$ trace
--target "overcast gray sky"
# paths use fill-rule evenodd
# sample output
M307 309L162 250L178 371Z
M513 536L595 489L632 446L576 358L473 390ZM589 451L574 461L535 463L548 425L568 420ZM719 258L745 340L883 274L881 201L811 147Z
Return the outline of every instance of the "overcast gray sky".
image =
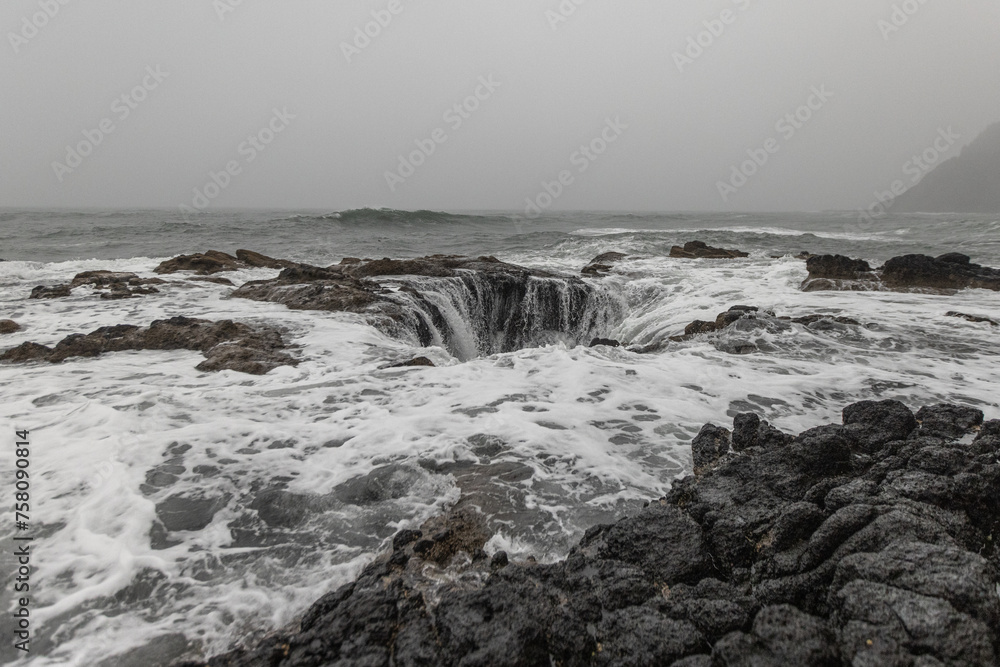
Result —
M795 0L355 0L5 0L0 7L0 129L0 206L193 206L208 187L213 207L463 209L522 209L565 171L572 180L553 207L566 210L791 210L854 209L903 176L904 165L948 128L961 137L950 154L1000 117L1000 3L991 0L840 0L836 3ZM723 199L719 187L744 160L768 161ZM434 153L401 168L398 156L418 150L417 141ZM806 122L775 123L797 109Z

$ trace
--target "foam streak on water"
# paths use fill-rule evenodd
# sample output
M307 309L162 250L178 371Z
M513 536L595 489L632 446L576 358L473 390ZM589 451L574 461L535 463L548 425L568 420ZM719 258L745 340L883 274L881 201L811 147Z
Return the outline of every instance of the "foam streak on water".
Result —
M6 406L5 434L20 426L32 430L33 520L36 536L33 666L158 664L157 659L218 651L252 631L288 624L323 592L349 580L397 529L416 525L473 491L498 531L490 546L549 561L561 557L588 526L620 517L667 491L673 478L690 469L689 442L705 422L725 423L736 413L753 409L789 433L836 420L845 404L866 398L898 398L913 407L945 401L964 402L998 418L1000 328L944 316L954 310L1000 319L1000 293L970 290L948 297L916 294L799 292L804 262L769 255L807 250L881 259L907 252L964 251L983 264L1000 265L996 220L914 217L859 231L848 216L587 215L554 217L518 232L506 216L388 215L367 211L336 217L297 212L220 213L181 233L153 213L30 215L51 237L78 238L88 259L47 255L22 231L25 212L0 215L8 262L0 263L0 305L25 329L2 340L4 349L28 340L51 345L70 333L179 315L281 325L303 363L261 376L198 372L199 352L127 352L60 363L0 367L0 398ZM600 322L600 333L628 344L660 346L694 319L710 319L733 304L757 305L791 317L821 313L853 317L863 326L830 324L737 329L669 345L653 354L576 346L570 340L482 357L485 333L458 324L483 304L458 298L476 285L440 284L432 298L451 323L451 344L442 333L432 348L379 333L358 316L289 310L282 305L227 298L228 287L175 279L156 295L123 301L102 301L82 287L66 300L25 300L34 285L65 281L81 270L110 269L148 274L163 256L211 248L232 251L241 246L325 265L346 256L411 256L444 251L483 254L540 269L575 273L598 253L615 250L631 255L600 285L622 310ZM206 499L216 510L204 528L156 532L157 506L177 497ZM721 262L668 260L669 246L695 239L752 252L748 259ZM495 463L509 464L504 475L484 472L473 485L456 471ZM383 369L418 355L431 357L437 368ZM3 608L9 608L13 562L2 560ZM226 275L236 283L275 276L275 271L249 270ZM761 351L739 356L726 351L747 341ZM276 494L296 502L269 505L259 500ZM76 236L70 224L89 224L90 233ZM9 477L12 459L0 459L0 473ZM146 655L127 652L151 644Z

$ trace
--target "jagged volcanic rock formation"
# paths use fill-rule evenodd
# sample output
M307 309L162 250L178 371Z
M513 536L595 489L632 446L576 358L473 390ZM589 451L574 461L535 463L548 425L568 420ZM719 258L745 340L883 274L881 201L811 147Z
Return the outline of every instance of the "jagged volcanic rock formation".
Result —
M178 316L165 320L158 320L145 327L126 325L102 327L88 334L74 334L64 338L53 348L29 342L8 350L0 356L2 362L48 361L55 364L71 357L95 357L108 352L132 350L172 350L183 349L201 351L207 358L197 366L197 370L212 371L228 369L253 374L264 374L280 365L297 365L298 361L283 352L285 345L279 332L273 329L254 329L247 325L227 320L215 322Z
M922 408L916 415L900 402L861 402L845 408L842 423L817 427L792 437L750 413L736 416L732 430L708 424L692 443L696 475L678 481L668 496L654 502L636 516L590 529L565 560L548 565L510 562L502 551L490 559L480 550L488 535L468 513L395 536L390 552L373 561L356 581L319 599L294 628L207 662L214 667L393 665L669 665L691 667L750 665L996 665L1000 646L1000 461L1000 420L984 423L981 411L949 404Z
M804 291L836 290L859 291L915 291L931 293L950 293L961 289L974 288L1000 291L1000 270L972 263L969 256L958 253L949 253L935 258L917 254L906 255L890 259L881 267L874 269L864 260L857 260L838 255L812 256L807 261L809 275L800 288Z
M470 258L444 255L404 260L368 260L348 259L326 268L300 264L283 270L276 279L249 282L233 292L233 297L282 303L293 309L359 313L371 323L392 336L407 338L422 346L441 345L463 360L567 339L575 343L588 341L620 322L624 307L619 297L607 288L590 284L576 277L567 277L505 263L493 257Z

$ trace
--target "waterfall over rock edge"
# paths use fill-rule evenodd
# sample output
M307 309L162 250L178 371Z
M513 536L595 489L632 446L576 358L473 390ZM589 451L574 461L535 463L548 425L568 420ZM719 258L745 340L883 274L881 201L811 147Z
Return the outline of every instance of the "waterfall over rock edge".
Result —
M371 324L393 336L424 346L439 345L461 360L559 342L575 345L607 334L625 318L625 299L611 288L568 277L508 264L491 257L471 258L439 255L411 260L345 260L341 264L325 268L300 265L286 269L275 279L248 283L232 293L234 297L287 304L288 308L364 314Z

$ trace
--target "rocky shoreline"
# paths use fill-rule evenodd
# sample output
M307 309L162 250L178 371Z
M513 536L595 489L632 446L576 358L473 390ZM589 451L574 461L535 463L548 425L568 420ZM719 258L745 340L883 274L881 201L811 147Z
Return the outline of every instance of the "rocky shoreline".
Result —
M651 502L639 515L591 528L565 559L556 563L510 562L502 551L488 557L482 548L489 536L481 519L467 510L433 520L420 531L402 530L357 580L319 599L295 627L206 662L185 662L183 667L298 667L328 665L668 665L679 667L754 665L995 665L1000 651L1000 419L986 422L980 410L954 405L927 406L915 413L895 400L858 402L843 409L843 423L820 426L796 435L783 433L751 413L736 415L731 429L708 423L694 441L695 475L677 481L669 495Z
M293 667L332 665L671 665L686 667L729 665L991 665L1000 655L1000 421L985 422L981 411L957 405L927 406L914 413L898 401L864 402L845 407L842 422L787 435L751 413L736 415L731 428L707 424L691 444L695 476L677 480L668 496L652 501L639 515L590 529L565 560L555 563L511 562L504 552L485 553L491 530L468 502L414 530L401 531L356 581L318 600L297 625L207 661L184 666ZM620 252L603 252L581 270L585 278L528 269L488 257L431 256L406 260L349 258L324 268L240 250L234 255L213 251L168 259L153 270L158 275L189 274L184 280L211 282L233 288L228 297L283 304L286 308L355 314L384 332L422 346L441 345L462 360L559 340L617 348L621 342L603 337L624 312L602 279L631 257ZM142 326L127 323L67 337L52 347L26 342L0 354L2 362L52 361L130 350L193 350L205 354L198 371L234 370L257 375L300 363L279 328L177 316ZM1000 290L1000 270L974 264L967 255L904 255L875 268L862 259L802 254L809 272L801 290L894 291L947 295L962 289ZM654 352L704 334L726 353L762 352L751 333L788 331L792 326L851 329L871 326L846 315L781 316L757 306L736 305L648 349L625 345L630 352ZM128 273L89 270L64 284L37 286L29 299L65 298L86 287L103 300L151 297L182 283ZM670 251L679 261L738 261L748 254L692 241ZM184 505L157 507L162 522L180 531L193 511ZM237 285L221 275L251 268L276 269L278 276ZM997 327L991 318L952 311L946 316ZM418 356L388 368L433 367L434 361ZM4 319L0 333L17 333L21 325Z
M322 267L271 257L241 248L233 255L218 251L179 256L161 263L152 271L158 275L188 273L187 281L204 281L234 287L229 297L284 304L288 309L354 313L388 335L425 347L439 344L461 360L562 340L574 344L625 346L632 352L661 352L668 342L683 342L697 335L722 331L764 329L780 331L791 323L809 326L861 326L853 317L818 314L791 319L753 306L734 306L711 322L697 320L662 343L638 346L607 338L604 333L624 318L625 304L601 283L629 255L613 251L600 254L580 270L589 280L509 264L490 256L474 258L452 255L435 255L405 260L344 258L339 264ZM1000 290L1000 270L972 263L968 255L950 253L936 257L909 254L891 259L874 269L867 261L836 255L812 255L802 252L809 273L800 290L895 291L949 295L961 289ZM95 356L107 351L150 349L186 349L210 351L198 333L167 344L147 341L128 323L68 337L53 349L30 342L2 353L0 361L19 362L42 360L57 362L73 356ZM277 330L266 328L235 333L226 339L225 359L211 358L197 367L201 370L229 369L258 374L298 361L280 352L284 345ZM69 283L36 286L29 299L56 299L71 297L75 288L88 287L103 299L127 299L159 293L171 285L167 280L104 270L79 273ZM749 257L745 251L712 247L699 240L672 247L669 257L682 260L731 260ZM218 274L252 268L278 269L280 273L274 278L246 282L238 287ZM759 350L754 343L735 341L727 351L742 355ZM952 311L947 316L997 325L991 318ZM18 322L0 321L0 334L18 332ZM222 321L219 326L247 326Z

